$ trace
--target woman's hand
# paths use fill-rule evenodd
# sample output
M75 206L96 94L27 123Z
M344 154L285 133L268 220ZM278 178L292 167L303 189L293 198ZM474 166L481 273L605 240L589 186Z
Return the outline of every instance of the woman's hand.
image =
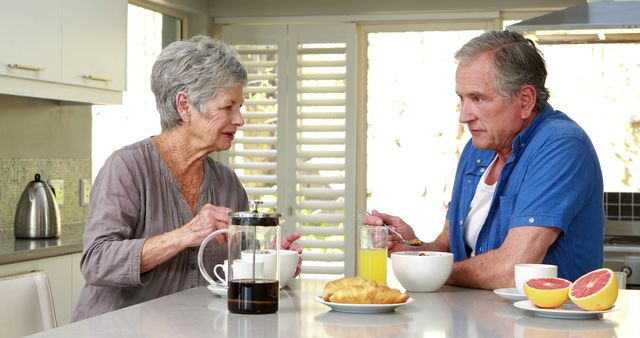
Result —
M232 210L225 207L220 207L209 204L205 204L202 208L200 212L189 222L175 230L149 238L144 241L140 266L141 273L148 271L170 259L183 249L190 247L198 247L204 239L211 233L216 230L228 227L228 213ZM222 244L226 238L222 235L215 237L217 244Z
M399 217L381 213L376 210L373 210L371 215L365 215L362 220L363 224L377 226L381 226L385 224L398 232L407 240L415 239L417 238L412 228ZM388 253L399 251L415 250L415 248L404 245L398 237L390 233L388 239Z
M281 244L280 248L286 250L290 250L297 251L299 255L298 258L298 263L294 277L298 276L301 272L301 268L302 258L301 259L302 250L297 243L293 243L299 239L301 235L297 231L292 233L288 234L285 238L281 240Z
M228 215L232 210L226 207L215 206L210 204L205 204L198 214L189 222L181 227L186 244L185 247L195 247L200 246L201 242L210 234L216 230L223 229L228 227ZM214 238L215 242L219 245L225 241L226 237L227 236L221 235Z

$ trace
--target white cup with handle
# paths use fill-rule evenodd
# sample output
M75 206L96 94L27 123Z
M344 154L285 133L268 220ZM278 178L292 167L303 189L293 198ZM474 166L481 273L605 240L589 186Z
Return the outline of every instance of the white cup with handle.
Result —
M216 264L214 267L213 272L215 276L220 282L222 284L226 286L228 283L227 279L228 273L228 260L223 260L225 261L221 264ZM222 274L218 274L218 269L222 269Z
M525 294L523 285L527 280L535 278L553 278L557 277L557 266L549 264L516 264L514 269L515 271L514 280L515 278L515 285L518 291L521 295Z
M625 272L619 271L615 271L614 274L617 279L619 289L626 289L626 283L627 275Z
M279 276L276 278L276 259L275 250L272 249L265 252L259 252L253 253L252 251L244 251L240 254L243 260L252 261L254 253L257 261L257 262L264 261L264 276L266 279L278 279L280 288L283 289L295 273L297 267L299 255L297 251L281 249L279 250L280 258Z
M234 279L263 278L263 272L264 262L257 260L255 266L255 277L253 274L254 264L248 260L237 259L232 262L233 275ZM214 266L213 272L216 277L220 280L223 285L228 285L228 269L229 263L226 259L222 264L218 264ZM225 275L218 274L220 268Z

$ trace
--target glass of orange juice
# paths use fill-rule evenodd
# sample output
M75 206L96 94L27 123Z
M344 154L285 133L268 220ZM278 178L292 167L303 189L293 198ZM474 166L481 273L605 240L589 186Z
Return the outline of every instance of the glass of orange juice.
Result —
M358 275L376 282L381 285L386 285L387 273L387 249L388 231L385 226L369 226L364 224L359 226L358 233L359 231L358 260Z

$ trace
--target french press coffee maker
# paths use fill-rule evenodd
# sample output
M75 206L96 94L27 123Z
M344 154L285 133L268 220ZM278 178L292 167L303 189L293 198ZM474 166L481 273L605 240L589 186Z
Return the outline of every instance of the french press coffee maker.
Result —
M258 205L262 204L262 201L250 201L250 211L234 212L229 213L229 228L215 231L206 237L201 244L198 254L198 263L201 274L210 284L217 284L204 269L202 257L206 245L213 238L227 232L228 250L228 264L226 268L228 287L228 310L233 313L246 314L264 314L277 312L279 299L279 279L280 261L279 256L281 215L276 213L262 213L258 211Z

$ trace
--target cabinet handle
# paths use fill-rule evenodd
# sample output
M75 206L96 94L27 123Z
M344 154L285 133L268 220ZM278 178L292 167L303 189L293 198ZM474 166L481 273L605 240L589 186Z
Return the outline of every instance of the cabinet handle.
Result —
M17 69L34 71L37 72L42 71L45 69L41 67L40 67L22 64L8 64L7 66L10 68Z
M110 82L111 80L109 78L101 77L90 75L82 75L82 78L89 80L99 81L104 82Z

